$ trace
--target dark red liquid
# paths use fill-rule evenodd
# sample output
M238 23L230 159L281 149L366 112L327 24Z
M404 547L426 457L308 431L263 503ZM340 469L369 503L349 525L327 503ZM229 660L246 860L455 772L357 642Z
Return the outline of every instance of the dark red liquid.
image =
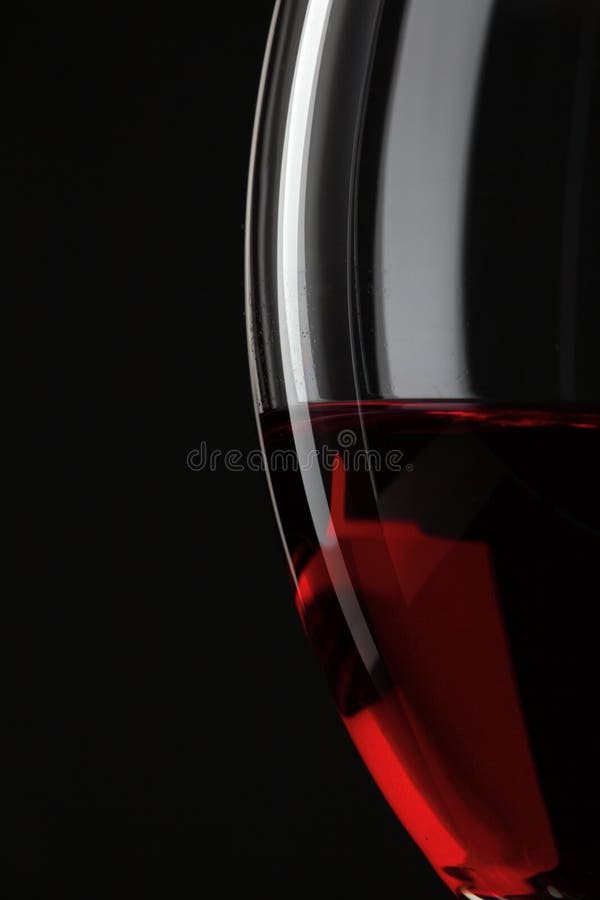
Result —
M262 425L274 493L297 584L297 605L350 735L391 806L450 888L479 896L598 897L600 830L598 818L600 743L597 721L599 634L595 623L600 594L600 415L470 407L456 404L377 404L319 404L291 422L287 412L264 415ZM299 450L302 472L279 452ZM304 455L311 446L319 455L310 465Z

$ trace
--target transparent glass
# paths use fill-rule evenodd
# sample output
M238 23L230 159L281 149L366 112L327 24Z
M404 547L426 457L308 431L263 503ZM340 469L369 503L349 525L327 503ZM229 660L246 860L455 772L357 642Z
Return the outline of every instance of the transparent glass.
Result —
M254 396L274 504L294 580L297 606L350 735L390 805L451 889L467 897L599 897L600 875L598 687L596 608L600 595L600 260L600 2L583 0L283 0L276 5L260 88L250 174L246 249L248 338Z

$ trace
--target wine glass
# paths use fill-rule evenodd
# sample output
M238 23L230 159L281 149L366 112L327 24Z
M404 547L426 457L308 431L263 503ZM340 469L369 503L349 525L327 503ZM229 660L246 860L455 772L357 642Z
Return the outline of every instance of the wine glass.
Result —
M463 897L598 898L600 858L600 738L597 724L598 636L595 613L600 593L600 2L585 0L282 0L276 5L262 77L252 154L247 223L247 319L253 388L271 490L295 585L296 603L348 731L390 805L448 886Z

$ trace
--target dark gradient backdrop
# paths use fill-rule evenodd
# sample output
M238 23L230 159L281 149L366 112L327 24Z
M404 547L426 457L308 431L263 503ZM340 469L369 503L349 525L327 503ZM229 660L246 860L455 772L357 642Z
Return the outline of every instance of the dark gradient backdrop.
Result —
M23 4L17 17L1 14L2 204L9 235L3 245L2 292L4 360L3 514L11 536L3 544L9 653L10 867L18 877L12 897L59 895L144 898L160 882L166 896L201 896L217 878L219 897L255 889L268 896L444 898L444 890L381 799L344 732L299 625L268 494L261 474L189 472L185 455L195 447L251 449L256 443L247 371L243 306L243 228L248 155L259 74L272 6L271 0L200 5L182 14L169 4L137 11L118 5L80 6L76 13Z

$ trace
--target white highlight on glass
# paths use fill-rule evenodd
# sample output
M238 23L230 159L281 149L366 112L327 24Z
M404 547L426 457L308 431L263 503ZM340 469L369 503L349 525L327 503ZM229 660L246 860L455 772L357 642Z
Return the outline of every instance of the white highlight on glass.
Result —
M306 319L305 206L306 176L316 90L326 34L333 0L310 0L307 9L295 67L288 110L281 174L278 216L278 316L286 392L292 425L300 425L293 430L296 449L300 459L310 458L317 452L311 430L305 426L309 416L307 397L315 395L315 389L308 323ZM361 609L342 555L338 540L330 522L329 504L319 472L301 471L315 530L321 544L324 560L337 593L342 611L362 661L369 672L376 671L380 657Z
M303 27L293 79L286 126L280 186L278 236L278 315L282 347L289 355L285 369L292 373L292 383L286 386L289 399L305 402L310 392L310 384L307 392L306 378L314 379L306 306L305 211L307 169L316 91L324 43L333 0L310 0Z

